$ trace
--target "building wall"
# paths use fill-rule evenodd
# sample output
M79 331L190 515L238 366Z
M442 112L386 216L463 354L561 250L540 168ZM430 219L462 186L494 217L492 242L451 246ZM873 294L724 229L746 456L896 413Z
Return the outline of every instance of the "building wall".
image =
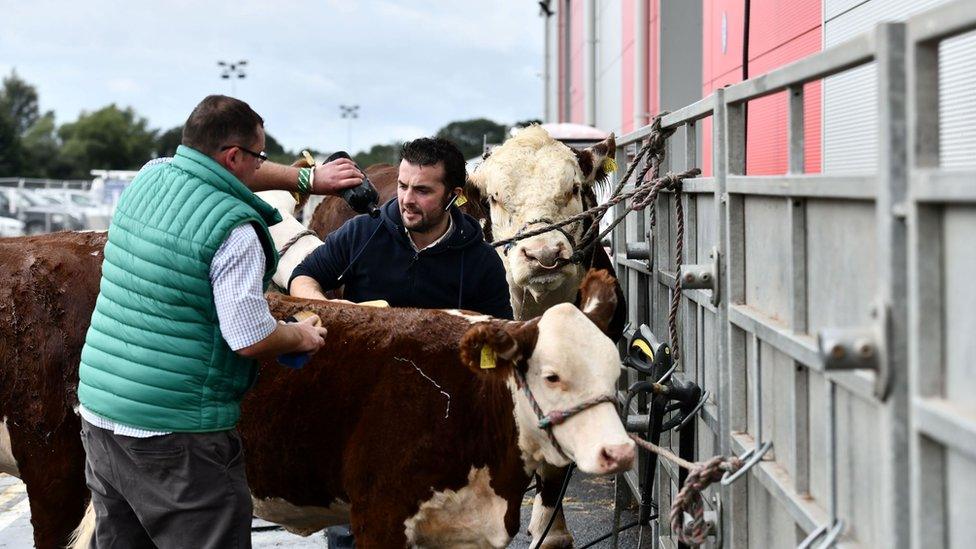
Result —
M742 81L743 20L742 0L702 0L703 29L702 33L703 53L702 97L709 96L714 90ZM710 140L706 139L702 143L701 165L704 175L711 176L712 150ZM702 121L700 135L710 136L712 131L711 117Z
M620 106L623 96L623 57L621 36L622 6L620 1L604 2L596 1L596 48L596 91L595 126L606 130L621 133L622 113ZM633 75L633 69L626 71Z
M568 122L584 123L585 102L585 82L584 77L585 53L585 23L586 17L584 0L568 0L570 15L569 31L570 35L570 62L570 109Z
M751 0L748 76L756 76L785 65L821 50L821 3L808 0ZM703 97L720 88L743 80L742 55L744 39L744 4L742 0L703 0ZM749 102L748 108L746 173L760 175L785 173L787 168L787 99L784 92ZM811 173L819 172L821 161L821 84L809 84L805 89L804 127L805 131L805 171ZM711 174L711 145L706 142L703 147L703 169ZM711 132L710 121L703 124L704 136Z
M673 65L673 58L685 53L688 45L677 43L673 36L665 38L661 33L662 10L687 10L686 0L636 0L604 1L596 0L596 100L595 125L605 130L626 133L635 129L635 117L644 107L649 115L655 115L662 109L678 105L662 105L662 93L675 95L677 102L690 102L696 99L693 94L673 90L689 85L700 85L700 98L717 89L742 80L743 18L743 0L701 0L701 35L701 76L697 83L670 80L678 70L673 68L664 75L660 74L661 59L670 60L672 67L683 68L685 64ZM749 73L755 75L774 69L822 49L822 25L821 2L806 0L751 0ZM787 105L784 93L749 103L747 171L752 174L772 174L786 172L786 143ZM568 89L569 116L559 120L585 123L586 87L586 26L589 21L585 0L564 0L556 4L558 9L569 12L569 86L554 86L558 90ZM821 166L821 84L811 84L806 87L805 127L806 133L806 172L820 172ZM647 56L647 105L635 105L634 87L637 2L646 2ZM710 145L703 143L701 159L706 173L710 173ZM702 123L701 136L711 131L710 119ZM694 77L678 74L679 79L691 81Z
M621 62L619 67L621 82L620 108L621 122L621 132L626 133L635 130L634 120L635 108L634 102L635 98L635 72L633 68L636 61L636 25L634 21L637 10L637 1L644 2L644 0L622 0L620 25Z
M871 64L824 80L824 172L873 173L877 170L877 77L875 65ZM946 42L941 49L940 78L943 82L940 100L940 136L942 144L942 165L946 167L976 167L976 98L972 91L976 86L976 67L971 61L976 45L976 35L970 33ZM871 29L882 21L900 21L949 0L826 0L824 44L830 48Z

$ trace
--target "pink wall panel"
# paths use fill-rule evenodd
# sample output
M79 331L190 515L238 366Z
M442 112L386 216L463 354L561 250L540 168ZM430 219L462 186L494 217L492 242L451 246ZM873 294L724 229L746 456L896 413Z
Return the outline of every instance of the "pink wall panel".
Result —
M570 7L571 34L570 39L570 60L571 64L570 73L571 84L570 89L570 122L579 123L584 123L585 88L583 71L584 67L585 44L584 27L584 0L571 0Z
M819 29L821 22L821 2L817 0L751 0L750 43L750 60L755 59L815 29ZM750 66L750 74L755 74Z
M702 97L706 97L716 89L741 81L742 77L741 68L743 40L743 0L702 0L703 23L702 27L703 39L703 58ZM699 162L705 176L712 176L712 149L711 144L712 120L710 116L699 123L699 132L703 137L702 157ZM724 22L725 47L723 52L723 20Z
M717 77L734 71L741 67L743 36L743 0L703 0L703 71L703 83L711 82ZM723 21L724 19L725 47L723 52Z
M821 50L821 3L808 0L751 0L749 76L760 75ZM703 97L719 88L741 81L742 29L744 4L742 0L703 0ZM751 174L782 174L787 170L787 105L784 93L749 102L748 118L747 172ZM819 172L821 164L821 84L816 82L805 87L805 171L812 173ZM702 167L705 175L711 175L711 140L704 140ZM726 52L722 52L722 25L723 11L725 15L727 39ZM701 135L710 135L712 122L709 118L701 123Z
M621 49L622 53L621 60L621 118L622 122L621 129L622 133L627 133L634 130L634 90L635 28L634 21L636 2L645 0L623 0L621 7Z
M787 169L787 101L785 92L749 102L748 115L747 173L758 175L783 174ZM765 73L821 50L821 34L818 26L749 61L750 75L757 75ZM806 171L812 173L820 172L820 132L821 120L820 83L813 83L805 88L804 118L805 130L805 157Z
M660 111L660 101L659 46L660 30L659 26L660 0L645 0L649 3L646 11L648 18L648 52L647 56L648 66L647 74L648 84L648 94L647 111L650 119Z
M564 92L564 83L566 82L565 65L565 60L568 53L565 47L565 36L568 31L565 24L565 18L561 12L557 12L557 30L558 34L557 45L557 60L556 79L557 99L558 108L555 119L559 122L565 122L565 106L567 99Z

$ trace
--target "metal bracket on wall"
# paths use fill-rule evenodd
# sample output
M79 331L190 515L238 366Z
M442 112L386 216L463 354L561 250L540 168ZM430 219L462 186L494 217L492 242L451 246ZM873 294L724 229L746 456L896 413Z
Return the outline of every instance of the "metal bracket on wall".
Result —
M626 258L634 260L650 260L650 245L646 242L628 242L626 245Z
M720 259L717 247L713 247L709 254L710 263L694 264L682 264L680 267L680 284L682 289L704 289L712 291L711 303L717 306L720 298L719 285L719 279Z
M722 547L722 534L721 521L722 511L721 502L714 494L711 498L711 503L714 510L705 510L703 515L705 524L707 531L706 536L712 539L711 547ZM685 512L683 515L684 526L689 525L692 520L691 514Z
M890 386L890 373L884 352L883 345L890 321L887 306L879 306L871 313L878 321L876 327L862 328L826 328L818 332L818 345L825 371L872 370L875 374L874 394L881 402L887 398Z

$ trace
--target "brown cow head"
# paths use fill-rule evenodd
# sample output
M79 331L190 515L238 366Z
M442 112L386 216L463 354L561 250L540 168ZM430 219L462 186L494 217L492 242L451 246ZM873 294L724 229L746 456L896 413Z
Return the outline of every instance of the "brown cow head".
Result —
M464 336L461 343L462 359L468 367L485 375L504 376L513 392L519 429L519 443L529 467L544 462L559 466L567 465L568 461L550 441L546 432L538 426L538 418L522 388L517 386L512 370L517 369L522 373L531 392L544 413L568 409L596 397L614 394L620 369L619 358L616 347L602 331L609 323L616 305L613 278L605 271L593 271L583 281L581 308L565 303L550 308L541 317L522 322L493 320L476 324ZM634 457L634 445L625 432L613 404L605 402L586 409L553 428L553 434L565 453L585 472L603 475L629 469ZM487 346L495 355L494 364L485 358Z
M532 126L522 130L493 151L470 177L470 183L487 202L490 210L491 234L495 240L507 239L519 233L565 219L594 205L593 184L606 178L605 159L615 151L614 135L588 149L577 151L554 139L540 126ZM516 318L530 318L538 315L554 304L573 300L584 271L576 265L558 265L557 259L570 257L583 234L584 224L580 222L563 227L564 232L553 231L522 240L507 249L497 248L505 264Z

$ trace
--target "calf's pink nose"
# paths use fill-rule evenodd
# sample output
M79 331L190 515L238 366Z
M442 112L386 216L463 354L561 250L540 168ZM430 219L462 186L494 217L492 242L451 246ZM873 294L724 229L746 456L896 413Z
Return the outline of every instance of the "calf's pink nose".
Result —
M523 253L527 258L536 262L543 267L552 267L556 266L557 259L562 256L565 247L561 242L555 245L545 246L534 248L523 248Z
M598 463L600 467L606 473L615 473L628 470L630 469L635 458L635 444L629 441L625 443L605 446L601 449Z

